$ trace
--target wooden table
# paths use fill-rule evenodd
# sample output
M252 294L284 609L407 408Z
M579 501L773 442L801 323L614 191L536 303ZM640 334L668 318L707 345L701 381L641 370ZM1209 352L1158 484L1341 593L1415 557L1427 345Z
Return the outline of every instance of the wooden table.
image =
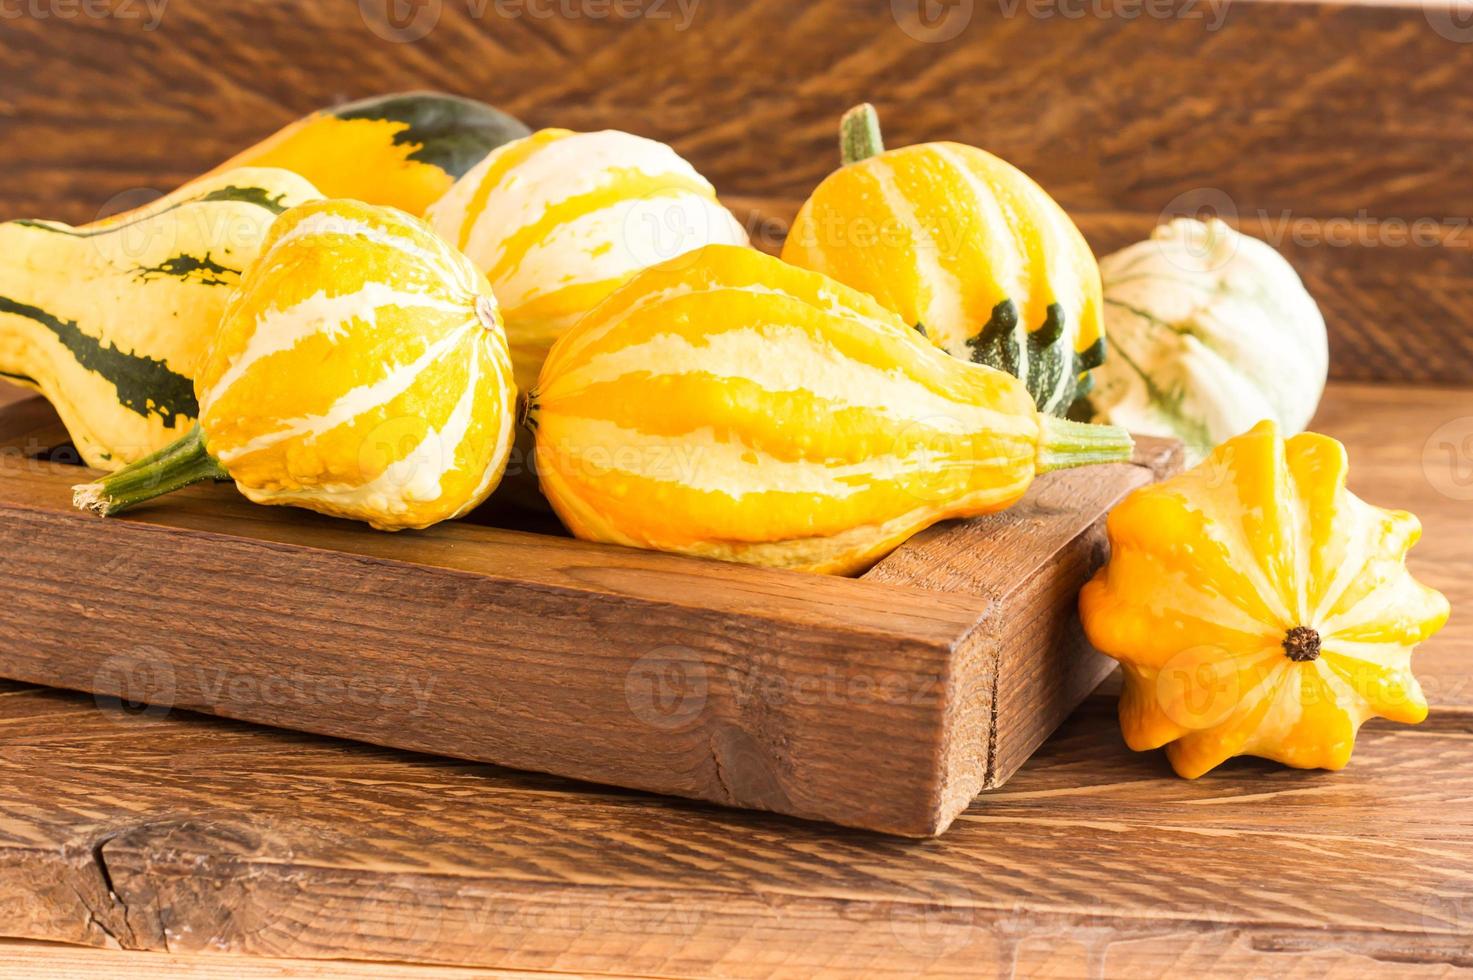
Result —
M119 716L84 697L0 684L0 936L0 976L156 976L167 968L202 977L406 977L557 974L806 978L828 969L873 976L1001 974L1163 976L1441 976L1473 966L1473 405L1473 378L1469 214L1473 51L1445 3L1146 4L1144 16L1109 16L1096 5L952 4L973 22L954 40L928 39L909 0L703 0L688 24L676 2L659 2L669 16L548 18L524 12L558 4L443 3L438 28L414 44L386 40L367 0L219 0L169 5L158 31L122 15L0 19L0 120L12 179L0 186L0 213L85 221L146 188L168 190L312 108L378 92L429 86L483 98L540 125L624 128L671 142L731 199L750 198L756 242L775 249L791 209L834 164L834 120L864 97L879 103L892 145L946 137L986 146L1024 168L1070 210L1100 255L1145 235L1162 214L1221 204L1293 260L1328 316L1334 375L1394 384L1333 386L1317 426L1350 444L1353 486L1373 502L1415 510L1428 528L1411 565L1453 601L1453 620L1415 659L1434 712L1422 727L1367 724L1350 770L1337 774L1294 772L1246 759L1190 784L1173 777L1159 754L1131 755L1120 742L1110 689L1094 696L1005 788L977 801L942 840L911 842L194 717ZM1433 241L1407 246L1407 224L1431 222Z
M1174 778L1159 754L1133 755L1121 745L1107 683L1005 788L977 800L943 839L920 843L191 716L124 713L80 695L0 685L0 934L86 946L0 945L0 978L49 970L150 977L167 965L198 976L462 976L546 971L592 975L798 977L841 968L871 976L984 975L1017 966L1042 975L1296 975L1445 974L1473 966L1473 627L1462 612L1473 606L1473 456L1438 449L1444 438L1473 436L1473 391L1336 384L1316 424L1351 447L1353 487L1369 500L1418 512L1427 530L1411 561L1418 575L1450 596L1455 617L1415 660L1434 712L1422 727L1367 724L1350 769L1338 774L1292 771L1254 760L1237 761L1194 783ZM491 968L491 974L444 971L409 964ZM393 961L395 968L304 960Z

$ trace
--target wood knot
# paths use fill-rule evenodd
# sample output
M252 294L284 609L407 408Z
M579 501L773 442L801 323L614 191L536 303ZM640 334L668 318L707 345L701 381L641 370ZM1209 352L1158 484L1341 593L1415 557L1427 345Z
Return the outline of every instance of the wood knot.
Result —
M1311 627L1297 626L1288 630L1282 644L1286 654L1293 662L1302 663L1314 661L1321 655L1321 638L1318 632Z

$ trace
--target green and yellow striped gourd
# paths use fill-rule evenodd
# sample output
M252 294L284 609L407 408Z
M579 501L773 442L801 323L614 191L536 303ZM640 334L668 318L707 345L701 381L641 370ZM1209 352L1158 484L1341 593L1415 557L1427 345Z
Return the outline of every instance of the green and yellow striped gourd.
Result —
M226 171L246 167L284 168L307 178L325 197L354 199L398 208L419 216L459 178L496 147L529 134L530 130L518 120L482 102L437 92L410 92L377 96L315 112L292 123L150 205L93 223L94 228L138 217L197 195L198 187Z
M1091 386L1089 371L1105 358L1100 273L1088 244L1066 213L1038 184L1012 165L979 148L946 141L884 150L873 108L865 104L845 116L842 128L843 166L819 184L796 218L782 253L784 260L820 272L871 295L953 356L1007 371L1022 380L1041 411L1062 416Z
M308 180L279 168L242 168L197 183L190 197L154 208L134 219L87 230L49 221L21 220L0 224L0 376L41 392L54 405L86 464L111 471L168 445L191 427L198 413L192 381L234 287L257 255L276 217L289 207L320 197Z

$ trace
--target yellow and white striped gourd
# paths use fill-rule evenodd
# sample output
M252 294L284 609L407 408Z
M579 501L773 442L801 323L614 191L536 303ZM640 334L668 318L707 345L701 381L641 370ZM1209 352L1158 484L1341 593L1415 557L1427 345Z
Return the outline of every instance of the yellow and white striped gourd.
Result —
M242 493L257 503L294 505L331 515L362 520L381 530L420 528L465 514L491 493L505 466L512 438L516 394L497 304L484 275L422 222L400 211L343 199L301 206L283 215L225 312L221 327L195 382L201 417L195 432L161 454L77 491L79 506L109 514L202 478L233 479Z
M858 572L914 533L937 521L1001 510L1018 500L1041 470L1128 458L1132 444L1124 430L1042 416L1022 382L1004 372L950 357L864 293L748 248L717 245L642 272L579 322L556 343L528 400L527 421L536 431L537 468L544 494L573 533L585 539L816 572Z
M1033 180L1007 162L977 147L941 141L884 151L873 107L864 104L846 115L842 129L843 166L821 183L797 215L781 255L784 260L825 274L871 295L952 355L1009 372L1022 379L1042 411L1062 416L1091 387L1089 372L1105 358L1100 272L1087 242L1063 209Z
M462 249L488 276L502 305L519 387L530 387L555 339L638 270L712 243L748 244L744 227L718 202L712 185L666 144L618 131L583 133L548 128L498 148L465 175L426 214L443 238Z
M27 220L0 223L0 377L38 390L52 403L86 464L111 471L150 454L188 432L198 413L192 382L231 293L247 266L255 259L278 215L289 207L321 197L307 179L278 168L243 168L215 175L193 185L189 194L101 228L75 228L58 222Z

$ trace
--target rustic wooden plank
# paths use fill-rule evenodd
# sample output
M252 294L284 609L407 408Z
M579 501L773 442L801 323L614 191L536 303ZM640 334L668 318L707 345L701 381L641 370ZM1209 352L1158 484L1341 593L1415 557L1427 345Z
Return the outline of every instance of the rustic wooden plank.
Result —
M1462 81L1473 67L1473 50L1437 32L1438 6L1302 3L1106 5L1098 17L1049 3L953 4L944 26L965 28L945 41L915 24L914 5L831 0L795 8L785 0L644 0L611 6L634 17L573 5L574 16L549 16L551 3L425 3L439 20L412 44L383 40L373 7L329 0L228 1L168 7L154 31L145 17L24 17L8 20L0 44L11 173L25 176L0 189L0 211L89 219L110 196L131 188L175 185L307 111L345 99L399 88L431 86L486 99L540 124L596 129L613 124L673 142L728 192L803 195L834 166L834 123L844 108L866 97L880 104L894 144L946 137L987 146L1026 169L1073 210L1156 212L1181 193L1214 187L1243 210L1291 208L1303 216L1457 217L1473 212L1473 191L1462 177L1473 163L1473 98Z
M963 977L1004 964L1022 946L1081 945L1133 964L1140 944L1160 955L1174 944L1226 957L1246 933L1260 969L1333 944L1360 956L1468 964L1469 828L1455 816L1470 789L1465 768L1428 780L1436 760L1458 760L1469 736L1448 731L1408 742L1404 730L1370 729L1355 768L1339 775L1251 772L1244 765L1196 783L1177 780L1149 758L1124 752L1105 711L1086 712L999 796L977 803L945 840L922 845L628 794L594 793L556 780L181 716L123 719L98 712L77 695L34 693L25 733L0 752L7 790L0 798L0 851L30 859L52 840L95 855L117 899L98 910L72 899L76 917L121 915L115 938L157 949L480 964L509 969L622 970L647 975L775 976L842 967L878 976L908 976L923 968ZM33 884L0 865L0 896L32 899ZM5 931L45 928L26 917L4 916ZM1314 800L1305 782L1338 786ZM1421 825L1445 813L1441 832Z
M56 980L91 980L102 975L112 980L152 980L162 975L200 980L260 980L288 977L310 980L491 980L546 980L549 974L537 972L431 967L383 963L360 963L270 958L87 949L46 943L9 940L0 942L0 980L34 980L40 976ZM559 973L557 977L575 980L593 975Z
M1294 771L1251 760L1235 761L1196 782L1174 778L1158 753L1134 754L1122 747L1109 699L1095 698L1002 789L978 799L941 841L909 842L460 762L439 760L182 714L121 713L82 696L0 685L0 932L98 945L304 957L357 957L537 970L776 978L842 969L874 976L972 976L1014 969L1046 975L1449 975L1473 968L1473 776L1466 761L1473 734L1473 704L1440 702L1424 726L1366 725L1351 767L1337 774ZM1447 391L1332 386L1322 426L1349 441L1359 492L1386 504L1419 480L1416 439L1446 409ZM1467 645L1473 627L1458 617L1417 656L1429 692L1467 668L1439 651ZM1430 545L1468 540L1470 513L1464 502L1423 500ZM863 770L853 774L856 793L874 785Z
M411 537L370 535L349 524L238 503L224 487L128 520L86 521L67 511L64 475L26 470L0 480L0 556L11 595L0 673L13 678L119 695L342 736L670 792L822 816L871 809L876 827L921 833L937 821L931 791L949 649L977 620L977 612L948 597L921 594L903 611L904 593L849 580L757 574L692 560L669 565L657 556L487 528L454 525ZM852 753L867 731L886 740L888 752L872 772L896 777L895 793L860 801L847 792ZM818 690L841 681L829 698L785 700L743 687L751 677L791 690ZM850 699L843 680L872 677L879 693ZM836 728L832 701L848 709Z

